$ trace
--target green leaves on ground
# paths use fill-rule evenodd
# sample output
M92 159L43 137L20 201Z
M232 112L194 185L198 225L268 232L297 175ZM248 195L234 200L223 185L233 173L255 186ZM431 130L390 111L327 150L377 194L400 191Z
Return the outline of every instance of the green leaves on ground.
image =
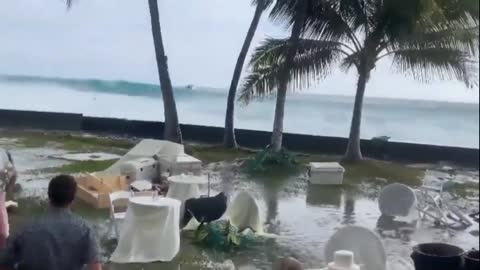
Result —
M248 248L248 247L256 244L260 239L255 236L252 231L244 232L239 232L237 228L232 225L229 221L223 220L222 221L218 221L199 227L194 233L193 240L195 244L203 246L209 248L221 251L227 252L232 251L238 249Z

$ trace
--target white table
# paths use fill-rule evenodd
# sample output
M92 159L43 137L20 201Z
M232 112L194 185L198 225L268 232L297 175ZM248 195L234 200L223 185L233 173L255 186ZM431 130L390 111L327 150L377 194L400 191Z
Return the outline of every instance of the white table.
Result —
M166 197L178 200L182 202L181 215L182 216L184 211L183 206L186 200L200 197L199 184L208 184L208 178L204 176L184 175L175 175L177 176L172 176L168 178L169 182L169 189Z
M125 219L123 222L118 245L110 260L115 263L145 263L161 261L166 262L173 260L179 251L180 247L180 230L179 226L180 216L180 208L181 202L174 199L148 196L146 197L133 197L130 199Z
M151 191L153 188L153 186L151 182L146 180L137 180L130 183L130 186L138 191Z

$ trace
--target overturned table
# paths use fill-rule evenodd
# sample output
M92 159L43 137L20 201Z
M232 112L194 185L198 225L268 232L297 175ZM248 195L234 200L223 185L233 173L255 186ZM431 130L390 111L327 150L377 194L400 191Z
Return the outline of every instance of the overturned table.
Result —
M180 230L179 226L180 216L180 208L181 202L174 199L148 196L146 197L133 197L130 199L125 219L123 222L118 245L110 260L115 263L145 263L161 261L166 262L173 260L179 251L180 247Z

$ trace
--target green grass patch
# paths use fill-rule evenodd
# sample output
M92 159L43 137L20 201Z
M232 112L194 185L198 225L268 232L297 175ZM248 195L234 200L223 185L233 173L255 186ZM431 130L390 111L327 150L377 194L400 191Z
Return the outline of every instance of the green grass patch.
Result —
M46 171L52 173L63 173L67 174L80 173L90 173L102 171L108 168L118 160L96 161L89 160L87 161L78 161L68 164L64 165L60 167L47 169Z
M361 162L353 164L343 164L346 170L345 177L346 183L355 184L368 179L380 178L386 180L388 184L396 182L405 184L411 186L417 186L421 184L421 178L424 174L423 170L408 167L402 164L383 161L375 160L365 160Z
M61 148L70 151L106 151L112 153L124 153L135 145L132 141L124 139L110 138L91 136L83 136L59 132L21 131L4 130L0 132L0 137L6 138L17 139L19 145L30 148L39 147L44 147L48 145L57 145Z
M188 145L184 148L186 153L195 157L207 163L211 163L225 161L233 161L239 159L245 159L251 157L255 155L255 151L247 149L242 148L234 149L228 149L222 146L218 145Z

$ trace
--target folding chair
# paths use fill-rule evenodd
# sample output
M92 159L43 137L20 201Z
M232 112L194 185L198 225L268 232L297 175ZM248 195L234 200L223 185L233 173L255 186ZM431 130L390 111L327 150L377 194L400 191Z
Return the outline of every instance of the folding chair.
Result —
M130 198L132 197L132 193L127 191L118 191L109 194L110 202L110 216L111 222L115 229L116 236L119 237L119 229L118 222L124 221L126 213L126 210L121 211L117 211L116 206L118 206L118 203L122 201L124 202ZM124 204L121 206L125 206L125 202Z
M418 208L420 219L424 219L428 217L432 219L437 223L444 226L455 229L463 229L474 224L472 222L465 214L463 214L459 208L445 200L445 193L454 198L455 196L450 191L446 190L446 186L449 182L432 178L428 178L424 180L423 184L416 192L418 200Z

